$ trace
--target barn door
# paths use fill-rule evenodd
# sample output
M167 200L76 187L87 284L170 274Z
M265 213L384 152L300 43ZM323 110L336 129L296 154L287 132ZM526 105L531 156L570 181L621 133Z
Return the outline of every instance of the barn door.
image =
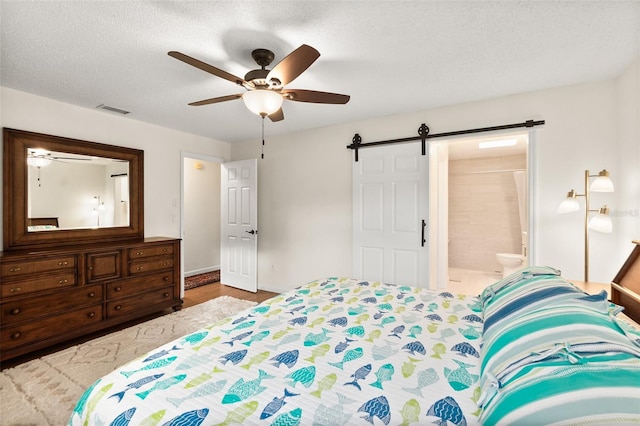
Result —
M353 270L355 277L365 280L372 280L428 288L429 270L428 218L429 206L428 177L428 156L421 156L421 145L416 143L383 146L360 150L359 161L353 163Z

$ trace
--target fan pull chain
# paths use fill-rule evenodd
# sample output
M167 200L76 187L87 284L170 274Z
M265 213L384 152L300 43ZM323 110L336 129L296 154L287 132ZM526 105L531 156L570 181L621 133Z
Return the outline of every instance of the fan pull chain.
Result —
M261 159L264 159L264 147L265 143L264 138L264 116L262 116L262 146Z

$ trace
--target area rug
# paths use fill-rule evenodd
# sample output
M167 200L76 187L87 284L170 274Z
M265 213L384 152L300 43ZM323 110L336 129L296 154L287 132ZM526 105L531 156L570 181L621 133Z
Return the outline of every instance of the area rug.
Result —
M185 281L184 286L185 290L194 288L209 284L215 283L220 281L220 271L219 270L187 277L185 277Z
M66 425L77 401L85 390L97 379L118 367L144 354L161 345L251 307L257 303L223 296L98 338L0 372L0 426L27 425Z

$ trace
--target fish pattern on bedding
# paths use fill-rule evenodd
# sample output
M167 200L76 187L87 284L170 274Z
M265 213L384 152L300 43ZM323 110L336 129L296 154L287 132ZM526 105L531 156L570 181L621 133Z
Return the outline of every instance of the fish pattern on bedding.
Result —
M81 397L69 421L70 425L229 425L373 425L445 424L463 426L477 423L480 391L478 382L482 322L482 307L477 297L342 278L331 278L312 282L165 345L99 379Z

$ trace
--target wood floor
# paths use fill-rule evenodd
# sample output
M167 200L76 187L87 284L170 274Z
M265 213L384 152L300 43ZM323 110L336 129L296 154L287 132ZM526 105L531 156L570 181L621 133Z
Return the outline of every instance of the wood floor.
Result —
M183 308L187 308L221 296L227 296L259 303L278 294L260 290L256 293L240 290L218 283L214 283L186 290L183 299ZM90 340L158 317L173 312L170 308L168 310L154 314L132 321L95 333L52 346L52 347L2 362L0 369L10 368L23 363L85 342Z
M228 296L240 299L257 302L259 303L276 295L276 293L260 290L256 293L246 291L223 285L219 283L214 283L191 289L185 291L184 298L183 308L189 307L222 296Z

